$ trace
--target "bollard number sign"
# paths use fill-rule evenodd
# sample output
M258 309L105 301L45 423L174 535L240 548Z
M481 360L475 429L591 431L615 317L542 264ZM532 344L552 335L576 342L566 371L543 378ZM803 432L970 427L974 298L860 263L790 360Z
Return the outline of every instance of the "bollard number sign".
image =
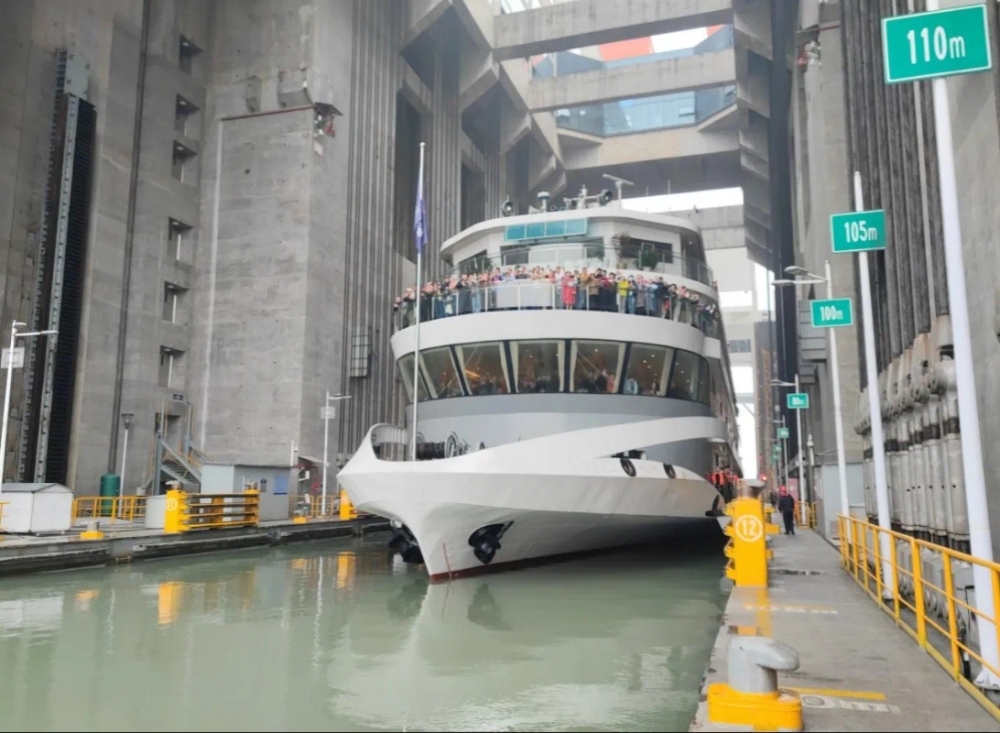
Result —
M817 328L845 327L853 325L854 321L852 302L850 298L842 298L841 299L811 300L811 309L812 327Z
M882 31L885 83L891 84L986 71L992 67L987 9L984 3L921 13L916 13L882 18Z
M787 409L807 409L809 406L809 397L807 393L791 393L787 395Z

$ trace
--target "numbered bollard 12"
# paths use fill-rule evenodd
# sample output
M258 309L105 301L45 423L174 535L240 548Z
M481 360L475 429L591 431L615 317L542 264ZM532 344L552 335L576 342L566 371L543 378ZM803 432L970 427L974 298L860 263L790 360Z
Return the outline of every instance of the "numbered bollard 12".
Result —
M725 530L732 540L726 551L732 562L727 569L727 576L734 581L737 587L766 588L768 584L767 564L768 554L766 535L777 533L778 527L765 521L763 507L758 499L740 498L730 503L726 509L732 520Z
M166 492L165 510L164 531L167 534L173 534L185 532L188 528L186 521L187 504L186 499L186 493L178 489L171 489Z

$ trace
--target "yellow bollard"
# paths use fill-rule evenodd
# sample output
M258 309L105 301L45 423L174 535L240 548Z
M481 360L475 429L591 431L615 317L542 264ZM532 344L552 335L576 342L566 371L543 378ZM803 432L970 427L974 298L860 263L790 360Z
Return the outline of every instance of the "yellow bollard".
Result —
M762 504L757 499L739 498L730 503L725 510L731 517L731 521L724 531L732 540L726 549L726 555L732 560L726 572L728 577L734 581L737 587L766 588L768 584L767 563L769 556L765 536L778 533L778 527L765 522Z
M172 489L167 491L164 531L167 534L183 533L189 529L187 525L187 508L186 493L178 489Z
M357 513L345 490L340 490L340 501L339 518L342 520L352 520L357 518Z

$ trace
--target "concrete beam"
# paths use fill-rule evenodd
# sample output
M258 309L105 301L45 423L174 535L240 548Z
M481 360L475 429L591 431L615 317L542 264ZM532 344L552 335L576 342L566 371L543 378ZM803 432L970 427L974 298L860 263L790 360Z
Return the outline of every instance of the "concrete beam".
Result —
M771 20L770 4L768 0L733 0L733 13L734 39L737 47L742 51L751 51L767 59L772 59Z
M615 166L655 160L709 156L724 153L736 153L739 149L738 134L734 131L715 133L700 133L693 127L684 127L649 132L608 137L600 146L574 148L566 151L563 157L567 171Z
M410 44L420 35L434 25L437 21L452 5L451 0L408 0L406 4L406 26L403 37L403 48Z
M515 109L505 108L501 111L500 153L506 153L531 132L532 123L530 114Z
M770 104L769 81L766 77L755 74L748 74L739 78L737 84L737 104L746 109L752 110L763 117L770 118Z
M550 154L534 157L529 166L529 173L528 186L529 190L534 190L549 177L555 174L558 168L558 161L555 155Z
M533 111L551 110L659 95L674 92L689 91L735 84L736 80L735 54L731 48L719 52L667 59L638 65L611 68L532 80L528 86L528 106Z
M489 50L494 36L494 16L491 4L482 0L451 0L451 4L454 8L461 23L475 44L485 50Z
M490 52L476 47L463 62L459 72L460 104L460 110L464 112L468 108L500 81L500 65L494 61Z
M482 174L485 170L485 158L482 152L476 146L463 130L460 141L462 163L475 173Z
M421 114L430 114L432 106L432 95L430 90L424 83L414 69L400 56L399 62L402 66L400 91L408 102Z
M732 0L649 0L645 2L630 0L577 0L520 12L494 16L494 54L499 59L524 58L534 55L677 31L704 27L732 22Z

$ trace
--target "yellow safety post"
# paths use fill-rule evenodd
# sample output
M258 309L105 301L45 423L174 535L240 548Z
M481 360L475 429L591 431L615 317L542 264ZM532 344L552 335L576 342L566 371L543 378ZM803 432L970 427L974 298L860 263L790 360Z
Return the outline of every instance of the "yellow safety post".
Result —
M738 498L726 506L726 513L732 518L725 530L726 535L732 538L725 551L726 555L731 561L726 569L726 576L734 581L737 587L766 588L768 584L767 563L770 554L766 542L766 535L778 533L778 526L765 522L762 505L758 500L749 498Z
M350 500L346 492L342 489L340 492L340 501L339 518L342 520L352 520L357 518L357 512Z
M167 534L173 534L182 533L188 530L187 521L187 497L186 492L178 489L172 489L167 491L164 531Z

